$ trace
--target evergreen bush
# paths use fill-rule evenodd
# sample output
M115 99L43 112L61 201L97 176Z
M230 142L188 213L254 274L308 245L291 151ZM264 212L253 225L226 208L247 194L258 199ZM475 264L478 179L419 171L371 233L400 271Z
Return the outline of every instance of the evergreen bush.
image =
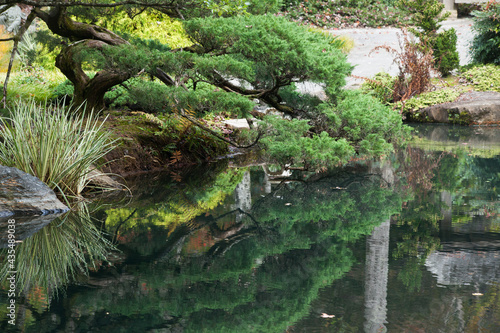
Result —
M361 89L365 92L371 93L373 96L385 104L391 103L393 100L393 95L396 78L385 72L380 72L375 75L372 79L365 80L361 87Z
M248 12L254 15L272 14L275 13L280 10L283 4L283 0L252 0L251 2L250 0L247 9Z
M500 3L495 1L491 1L484 5L481 11L474 11L471 13L474 17L473 30L476 32L471 45L472 56L473 62L484 64L500 64Z
M450 12L443 13L444 5L437 0L400 0L399 7L405 9L412 14L412 18L414 23L419 29L409 28L408 30L420 39L421 46L432 49L435 67L444 76L448 76L451 70L459 67L459 56L456 47L457 36L455 30L451 29L438 33L438 31L441 27L440 23L450 16Z
M268 135L261 140L270 156L280 163L300 164L313 168L347 162L356 154L367 156L380 156L393 150L393 144L405 136L406 131L399 113L371 96L358 91L345 91L336 104L328 103L322 103L314 110L320 115L313 121L293 119L289 120L268 116L261 125Z
M452 70L458 68L459 64L459 57L457 49L456 51L457 37L456 32L454 28L453 28L437 34L432 42L433 54L437 67L438 71L444 76L448 76Z

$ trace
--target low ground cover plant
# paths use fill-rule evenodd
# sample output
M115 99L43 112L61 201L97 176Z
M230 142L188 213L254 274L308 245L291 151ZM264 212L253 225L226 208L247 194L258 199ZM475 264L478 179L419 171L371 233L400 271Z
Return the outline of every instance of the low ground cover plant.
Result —
M459 77L461 83L468 85L473 89L477 91L495 91L500 92L500 66L490 64L486 65L477 65L468 69L461 73Z
M285 2L280 14L305 24L310 24L322 27L332 28L363 27L402 26L406 25L411 18L406 11L396 6L397 1L387 0L378 1L372 0L354 1L356 0L338 0L334 1L314 0L305 1L295 0Z
M417 94L403 101L394 101L393 96L393 89L397 78L386 73L379 73L375 75L373 79L367 80L363 84L361 89L389 105L401 111L403 115L414 112L426 107L438 104L455 101L461 94L471 90L478 91L493 91L500 92L500 67L492 64L486 65L470 65L462 68L460 74L456 77L446 82L440 80L431 85L432 90Z

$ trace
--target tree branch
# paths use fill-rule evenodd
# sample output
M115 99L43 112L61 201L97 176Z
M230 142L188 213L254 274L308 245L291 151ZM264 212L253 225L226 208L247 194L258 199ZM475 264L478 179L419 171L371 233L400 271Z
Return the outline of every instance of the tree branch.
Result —
M13 66L14 59L18 49L18 45L22 38L24 34L27 30L37 15L33 12L29 14L26 20L17 33L13 38L14 44L11 54L8 69L4 83L3 88L3 96L0 102L3 106L3 108L6 108L7 92L8 83Z
M279 103L281 102L281 98L278 93L280 87L287 84L282 84L279 80L275 80L276 82L275 86L269 89L246 89L234 84L227 80L215 71L212 73L215 79L212 83L218 87L228 92L236 93L253 98L257 98L260 99L277 110L285 113L291 116L297 116L300 114L298 112L289 106Z
M206 127L191 117L187 115L183 109L181 109L180 115L201 129L209 133L219 139L225 142L234 147L243 149L250 148L258 143L259 140L262 134L259 130L258 135L256 139L252 144L244 146L242 146L227 139L221 136L216 132Z
M48 13L38 8L34 8L31 12L35 12L38 17L46 23L51 32L62 37L66 37L73 41L83 40L88 39L99 40L111 45L116 45L129 44L129 42L113 32L109 30L93 24L79 22L72 20L67 12L67 8L62 6L55 6Z

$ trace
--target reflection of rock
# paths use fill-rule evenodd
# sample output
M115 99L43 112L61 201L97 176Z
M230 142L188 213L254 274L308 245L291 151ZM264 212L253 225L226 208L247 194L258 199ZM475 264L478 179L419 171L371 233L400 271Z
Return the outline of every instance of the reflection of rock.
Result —
M437 278L437 282L441 285L466 285L481 284L495 282L500 280L500 266L498 265L500 258L500 251L474 250L458 250L451 252L443 252L437 251L429 255L425 264L430 272L432 272Z
M372 234L367 238L367 249L365 271L365 333L386 332L387 330L385 326L387 314L387 289L389 266L388 267L389 247L390 220L387 220L373 230Z
M414 134L418 137L423 139L422 142L418 141L413 141L412 146L433 150L440 149L449 151L455 149L477 149L477 153L485 152L487 157L492 156L500 147L500 133L497 126L448 126L441 124L413 124L412 126L415 130Z
M413 124L412 126L415 130L414 134L427 140L435 141L445 143L462 143L466 142L478 147L496 144L500 141L500 132L497 127L491 126L465 127L467 126L444 126L441 124Z
M29 237L36 233L41 229L47 225L53 220L62 214L49 214L51 215L35 216L27 216L15 217L15 237L16 241L20 241ZM6 248L8 245L8 218L0 218L0 248Z
M238 184L235 190L235 206L245 212L249 212L252 206L251 195L251 181L250 172L246 171L240 184ZM242 217L238 213L237 222L240 222Z
M386 181L388 185L393 185L395 181L395 173L394 169L389 161L384 160L380 163L375 163L370 164L369 168L369 172L371 173L381 175L382 179Z
M433 122L446 123L450 122L450 117L458 117L470 124L500 124L500 93L490 91L488 92L469 92L462 95L456 102L440 104L425 108L419 111L420 113L424 114Z
M444 142L449 141L449 129L448 127L438 126L440 127L436 127L428 134L428 138L432 141Z
M10 167L0 166L0 217L6 217L14 215L42 215L65 212L69 209L59 201L53 191L46 185L37 178L21 171L15 168Z

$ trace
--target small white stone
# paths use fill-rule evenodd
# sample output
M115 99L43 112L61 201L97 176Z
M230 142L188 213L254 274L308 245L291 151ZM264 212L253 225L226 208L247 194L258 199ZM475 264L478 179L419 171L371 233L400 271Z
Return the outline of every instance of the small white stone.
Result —
M246 119L232 119L228 120L225 120L224 123L226 124L231 128L236 129L240 129L244 128L246 129L250 129L250 127Z

